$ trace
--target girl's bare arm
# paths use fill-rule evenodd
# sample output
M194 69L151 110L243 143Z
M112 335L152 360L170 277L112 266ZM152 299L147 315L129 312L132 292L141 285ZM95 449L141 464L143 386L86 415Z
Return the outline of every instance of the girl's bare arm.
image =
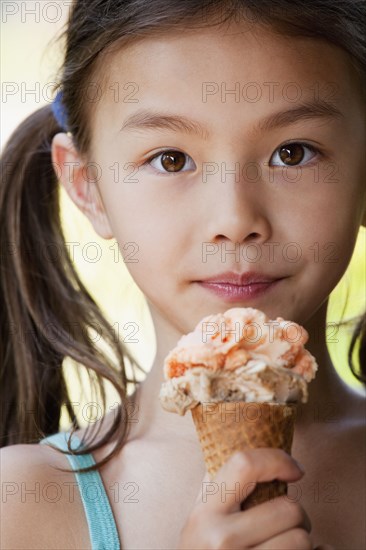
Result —
M2 448L0 452L0 467L2 495L0 512L1 520L1 533L0 548L8 550L24 550L91 549L87 525L79 492L76 486L74 474L61 472L52 467L68 468L67 459L46 446L18 444Z

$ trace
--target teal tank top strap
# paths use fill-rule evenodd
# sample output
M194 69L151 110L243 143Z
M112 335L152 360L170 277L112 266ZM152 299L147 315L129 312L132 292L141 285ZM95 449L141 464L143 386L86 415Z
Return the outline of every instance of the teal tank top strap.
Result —
M88 524L92 550L121 550L118 533L115 521L108 497L101 477L99 471L96 470L91 472L81 473L75 472L76 481L77 481ZM87 467L96 464L92 454L78 455L64 454L68 459L73 470ZM67 451L67 440L69 437L69 432L60 432L42 439L39 443L44 444L48 442L62 449ZM72 437L72 449L76 449L80 444L79 438L74 434Z

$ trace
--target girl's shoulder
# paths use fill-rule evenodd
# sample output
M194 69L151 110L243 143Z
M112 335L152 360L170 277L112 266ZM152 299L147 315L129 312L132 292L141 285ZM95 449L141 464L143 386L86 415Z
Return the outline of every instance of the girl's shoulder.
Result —
M71 468L66 456L46 445L38 444L17 444L0 449L0 462L2 486L1 512L2 522L2 543L4 548L12 549L19 548L35 549L43 548L54 549L91 548L87 523L79 491L75 489L75 476L73 472L61 472L57 468Z

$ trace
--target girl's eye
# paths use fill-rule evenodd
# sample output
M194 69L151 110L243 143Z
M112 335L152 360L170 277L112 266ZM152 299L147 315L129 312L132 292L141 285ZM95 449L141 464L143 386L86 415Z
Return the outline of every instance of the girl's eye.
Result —
M165 175L168 173L177 173L188 170L182 170L186 163L187 158L191 160L191 165L188 169L194 169L195 165L193 161L189 156L182 152L177 150L166 150L155 155L149 158L144 164L148 164L152 167L154 171L161 175Z
M275 152L271 159L275 158L278 162L271 162L275 166L287 166L289 167L296 166L304 160L304 164L305 164L314 158L319 151L314 147L312 145L298 142L292 142L283 145L278 148ZM305 151L307 148L308 152Z
M195 169L196 165L190 156L180 151L171 149L163 151L152 156L145 161L142 165L148 165L152 168L154 172L160 175L178 174L185 171ZM299 142L293 142L282 145L278 148L272 156L270 164L276 166L285 166L290 167L297 166L301 163L306 164L316 156L320 152L312 145ZM189 160L187 168L187 159Z

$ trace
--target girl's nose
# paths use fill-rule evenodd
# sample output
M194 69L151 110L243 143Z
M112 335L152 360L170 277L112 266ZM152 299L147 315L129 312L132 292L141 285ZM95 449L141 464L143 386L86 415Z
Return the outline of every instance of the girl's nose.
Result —
M227 177L224 181L219 178L209 184L211 188L205 196L208 200L205 210L206 214L206 232L207 240L214 242L226 240L236 243L248 244L252 242L259 244L266 242L270 238L272 229L269 220L265 198L265 181L252 182L242 178L236 182L234 177Z

